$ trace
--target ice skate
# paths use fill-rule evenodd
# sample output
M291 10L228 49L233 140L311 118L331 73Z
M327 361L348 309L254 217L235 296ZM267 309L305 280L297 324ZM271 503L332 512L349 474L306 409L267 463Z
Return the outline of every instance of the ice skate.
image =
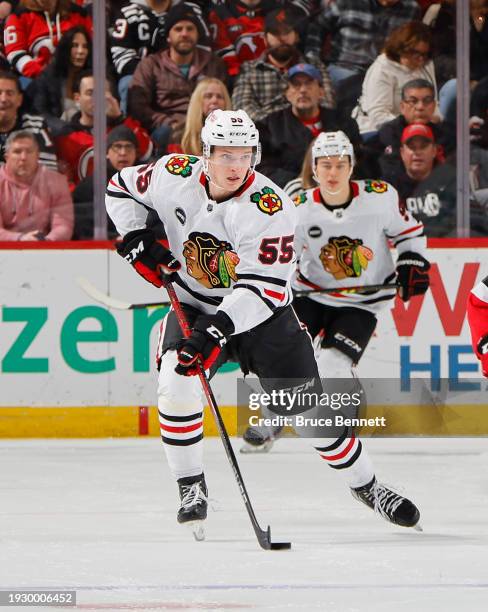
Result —
M276 438L276 435L267 434L252 427L248 427L243 436L244 443L240 450L241 453L245 454L262 453L266 453L270 451ZM275 433L279 435L281 428Z
M418 524L420 516L419 509L409 500L396 493L384 485L377 482L376 477L374 477L368 484L358 488L351 488L352 495L379 514L386 520L394 524L405 527L412 527L419 531L423 530Z
M207 515L207 508L208 504L207 491L204 474L197 476L182 478L178 480L179 491L181 500L181 505L177 515L178 522L188 527L191 531L197 541L201 541L205 539L205 534L203 525Z

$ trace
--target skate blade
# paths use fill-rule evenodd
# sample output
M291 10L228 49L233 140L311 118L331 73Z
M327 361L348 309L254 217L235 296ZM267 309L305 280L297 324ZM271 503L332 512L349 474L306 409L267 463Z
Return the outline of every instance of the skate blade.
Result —
M259 454L268 453L271 449L273 445L273 440L268 440L262 444L258 446L252 445L246 442L244 444L240 449L240 454Z
M189 530L193 534L195 541L204 541L205 539L204 521L200 520L196 520L194 521L190 521L182 525Z
M418 532L423 532L423 529L421 525L419 524L421 523L417 523L417 524L413 526L413 529Z

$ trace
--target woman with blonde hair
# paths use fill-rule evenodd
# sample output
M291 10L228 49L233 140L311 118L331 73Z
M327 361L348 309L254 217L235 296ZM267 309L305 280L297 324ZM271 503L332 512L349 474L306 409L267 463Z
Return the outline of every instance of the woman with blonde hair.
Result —
M202 154L200 135L205 119L210 112L217 109L226 110L231 110L232 106L229 94L225 85L221 80L212 77L208 77L201 80L196 87L190 99L186 119L184 131L181 142L182 151L187 154L198 155Z

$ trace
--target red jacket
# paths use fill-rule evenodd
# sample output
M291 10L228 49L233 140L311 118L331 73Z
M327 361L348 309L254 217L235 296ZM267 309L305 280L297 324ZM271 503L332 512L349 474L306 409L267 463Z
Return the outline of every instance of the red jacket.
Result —
M59 13L51 18L47 12L35 11L28 10L20 6L6 19L4 34L5 53L11 66L24 76L34 78L43 70L49 61L62 35L68 30L79 25L84 26L91 34L92 28L92 20L85 10L72 2L70 12L62 18Z
M213 47L216 52L226 63L229 75L233 76L238 75L241 63L256 59L263 53L266 47L264 35L264 9L259 7L252 9L235 0L227 0L226 2L215 6L210 12L209 17L210 26L213 37Z
M76 185L83 179L93 173L94 149L93 151L94 140L91 127L84 126L78 122L81 113L77 113L72 119L65 132L56 138L56 149L63 173L67 175L71 185ZM146 161L151 157L153 150L153 145L149 135L139 122L131 117L122 117L108 125L107 133L117 125L123 124L128 127L135 133L138 143L138 159L142 162Z

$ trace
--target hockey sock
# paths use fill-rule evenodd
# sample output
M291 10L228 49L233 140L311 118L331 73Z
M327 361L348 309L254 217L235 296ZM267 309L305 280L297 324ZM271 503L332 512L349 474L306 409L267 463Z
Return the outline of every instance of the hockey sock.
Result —
M203 405L199 378L193 377L186 377L179 375L174 372L177 361L176 351L167 351L162 358L159 378L158 399L158 410L161 435L166 455L170 469L175 479L198 475L203 472Z

